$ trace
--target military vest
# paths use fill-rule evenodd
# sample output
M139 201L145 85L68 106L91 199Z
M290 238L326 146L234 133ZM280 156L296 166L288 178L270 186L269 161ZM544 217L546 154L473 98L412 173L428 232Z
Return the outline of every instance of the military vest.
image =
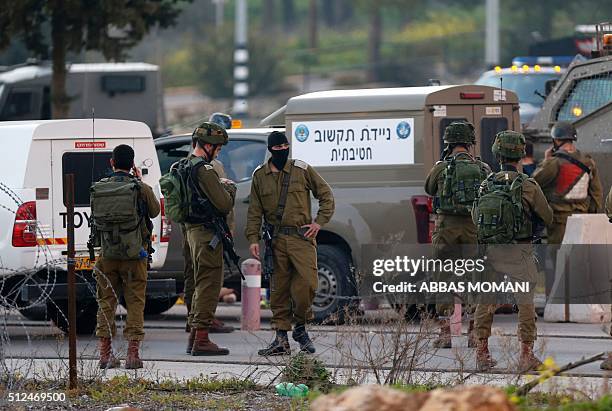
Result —
M438 181L438 195L435 202L437 214L445 214L462 215L469 216L474 202L477 197L479 188L482 181L487 177L487 173L479 161L475 160L469 153L458 153L445 159L445 166Z

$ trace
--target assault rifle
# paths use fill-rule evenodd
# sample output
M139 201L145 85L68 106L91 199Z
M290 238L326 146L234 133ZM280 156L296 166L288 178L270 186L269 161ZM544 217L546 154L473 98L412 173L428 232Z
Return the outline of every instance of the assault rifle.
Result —
M262 228L262 235L264 242L265 247L263 264L262 271L264 275L264 278L269 279L272 274L274 269L272 241L274 233L274 226L264 221Z
M215 236L211 240L208 245L214 251L220 242L223 247L224 260L231 272L231 262L234 265L240 274L242 279L245 280L244 274L242 272L239 263L240 258L235 251L234 240L224 217L216 216L212 216L208 225L215 232Z

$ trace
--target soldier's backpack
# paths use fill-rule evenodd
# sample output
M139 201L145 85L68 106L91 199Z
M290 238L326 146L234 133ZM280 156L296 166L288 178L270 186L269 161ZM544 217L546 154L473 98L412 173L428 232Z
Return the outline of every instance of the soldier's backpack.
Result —
M194 200L194 194L192 176L197 170L201 166L208 164L205 160L200 157L194 157L190 159L185 158L178 161L171 166L170 171L161 177L160 182L160 187L164 197L164 203L165 213L171 221L178 223L195 222L198 213L195 209L198 204Z
M437 211L443 214L470 215L471 210L478 193L481 182L487 177L486 172L478 161L467 155L460 153L446 160L446 165L444 171L442 172L443 186L437 202Z
M513 242L526 224L524 220L522 200L522 184L528 176L520 174L512 180L508 179L496 181L496 174L492 173L481 185L479 196L475 202L472 212L473 220L477 227L478 237L478 242L484 244L509 244Z
M126 179L119 181L108 179L102 179L90 188L91 211L94 228L97 232L102 250L101 256L109 259L124 260L134 260L147 257L143 247L145 243L141 224L144 224L144 211L140 196L140 183L135 179Z

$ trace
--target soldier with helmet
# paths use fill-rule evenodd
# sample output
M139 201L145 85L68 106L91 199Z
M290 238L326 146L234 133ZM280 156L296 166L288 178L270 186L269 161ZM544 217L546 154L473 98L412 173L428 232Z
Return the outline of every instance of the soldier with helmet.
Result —
M214 249L209 245L217 234L206 219L211 213L225 217L232 210L236 191L235 184L229 180L221 180L211 164L220 151L222 146L227 144L228 136L224 128L214 123L205 122L195 129L192 135L193 152L189 157L192 165L190 175L194 188L193 195L210 210L201 210L202 218L185 223L187 241L193 261L194 281L195 290L192 298L189 321L190 329L187 352L194 356L209 355L228 355L230 350L218 346L209 339L209 330L213 323L218 300L223 281L223 243L218 243Z
M546 150L544 160L535 171L532 176L540 185L554 212L553 223L547 227L549 244L561 244L564 236L567 219L570 215L577 213L597 213L603 207L603 190L595 162L589 155L581 153L576 147L577 134L573 125L568 122L558 122L551 128L551 134L553 146Z
M452 122L444 131L445 154L443 159L437 162L427 176L425 183L425 191L436 199L434 205L436 216L436 221L432 239L435 254L437 258L466 258L469 251L470 245L475 248L477 241L476 228L471 219L470 214L473 202L476 197L480 184L492 170L487 164L472 156L469 151L475 143L475 134L473 125L468 122ZM450 320L454 307L452 300L437 304L436 308L439 316L440 331L439 336L434 342L434 346L438 348L451 348L452 344L451 337ZM474 347L474 341L472 337L473 321L470 321L469 336L469 345Z
M472 218L477 227L479 245L483 244L486 251L486 275L500 278L507 277L509 281L529 282L531 286L528 293L514 294L519 310L518 336L521 344L519 366L521 372L538 368L542 364L532 351L536 337L535 307L533 301L533 290L537 278L537 267L532 243L536 226L542 222L549 225L552 221L553 213L538 183L519 171L519 162L525 155L525 137L520 133L508 130L500 132L496 135L492 150L500 165L500 171L491 175L482 183L478 198L472 211ZM478 370L485 370L495 366L497 362L492 359L488 347L488 342L496 306L492 300L477 305L475 316L475 331L478 338L476 356Z

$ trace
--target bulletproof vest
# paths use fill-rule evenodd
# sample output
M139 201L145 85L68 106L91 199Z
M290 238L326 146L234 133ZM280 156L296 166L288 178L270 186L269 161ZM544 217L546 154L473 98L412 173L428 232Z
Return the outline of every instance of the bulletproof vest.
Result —
M553 155L559 159L559 172L555 182L554 195L551 200L554 202L579 202L587 199L591 176L590 168L569 154L558 152ZM568 160L569 156L574 160Z
M436 199L436 214L470 215L474 201L477 197L480 184L487 177L485 170L480 163L467 153L458 153L445 159L445 166L438 181L438 196Z
M102 256L109 259L122 260L135 260L147 257L147 253L144 249L146 230L144 222L144 205L140 198L140 190L141 186L139 181L129 176L115 176L103 179L96 183L90 188L91 200L91 211L95 228L99 236Z
M479 196L474 206L472 214L474 222L477 227L479 243L488 244L510 244L517 241L532 239L532 224L530 218L525 218L522 200L523 193L522 186L527 176L521 173L512 179L505 178L509 175L505 170L496 174L492 174L481 184Z

